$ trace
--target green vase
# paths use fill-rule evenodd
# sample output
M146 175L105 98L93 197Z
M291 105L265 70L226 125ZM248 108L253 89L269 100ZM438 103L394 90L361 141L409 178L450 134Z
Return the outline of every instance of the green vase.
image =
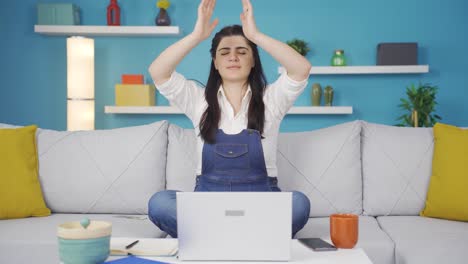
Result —
M334 66L346 66L346 59L344 54L344 50L335 50L334 54L331 60L331 65Z
M322 89L319 83L314 83L312 86L312 106L320 106L322 93Z
M334 92L333 88L330 86L326 86L326 88L324 90L324 94L325 106L332 106L333 102L333 98Z

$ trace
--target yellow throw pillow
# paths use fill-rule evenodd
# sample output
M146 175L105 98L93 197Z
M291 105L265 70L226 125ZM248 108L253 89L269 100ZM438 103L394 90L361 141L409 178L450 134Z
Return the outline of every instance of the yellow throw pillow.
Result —
M428 191L425 207L421 214L423 216L454 220L463 221L468 221L468 195L466 194L468 190L468 131L457 127L439 123L433 127L434 135L434 151L432 167L432 174Z
M48 216L51 212L46 206L44 201L40 184L38 178L38 161L35 134L37 127L33 125L25 127L12 129L0 129L0 219L22 218L32 216Z

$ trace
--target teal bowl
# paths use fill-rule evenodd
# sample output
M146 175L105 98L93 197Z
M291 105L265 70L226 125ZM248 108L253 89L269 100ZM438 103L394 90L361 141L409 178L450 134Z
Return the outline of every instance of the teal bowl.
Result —
M87 219L82 220L84 221L78 222L77 221L64 223L58 226L57 230L59 254L61 261L65 264L97 264L105 262L110 253L110 241L112 229L112 225L110 222L102 221L90 221Z
M59 252L60 260L65 264L97 264L105 262L108 257L110 253L110 235L105 237L96 238L88 239L68 239L58 238L59 248Z

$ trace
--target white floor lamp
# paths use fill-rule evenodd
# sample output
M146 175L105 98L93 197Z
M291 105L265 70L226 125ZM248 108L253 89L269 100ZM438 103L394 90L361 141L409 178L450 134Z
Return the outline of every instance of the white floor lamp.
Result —
M94 130L95 111L94 90L94 40L89 38L81 37L71 37L67 39L67 131L90 130Z

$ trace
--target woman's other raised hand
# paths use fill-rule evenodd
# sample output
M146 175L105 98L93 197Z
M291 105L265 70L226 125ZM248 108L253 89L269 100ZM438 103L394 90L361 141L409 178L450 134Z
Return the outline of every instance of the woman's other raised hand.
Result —
M206 39L210 36L214 29L217 25L219 21L217 18L210 22L213 12L214 8L216 4L216 0L201 0L198 9L198 17L192 34L201 41Z
M250 0L242 0L242 3L243 11L240 15L240 19L242 24L244 35L250 40L255 43L255 39L259 32L256 26L252 4L251 4Z

